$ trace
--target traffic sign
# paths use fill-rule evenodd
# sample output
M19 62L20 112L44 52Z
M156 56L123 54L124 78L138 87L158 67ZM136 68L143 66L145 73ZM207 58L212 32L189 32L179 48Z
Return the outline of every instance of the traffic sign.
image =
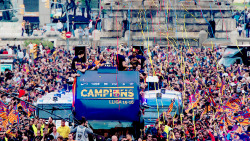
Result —
M66 32L66 38L70 38L72 34L70 33L72 32Z

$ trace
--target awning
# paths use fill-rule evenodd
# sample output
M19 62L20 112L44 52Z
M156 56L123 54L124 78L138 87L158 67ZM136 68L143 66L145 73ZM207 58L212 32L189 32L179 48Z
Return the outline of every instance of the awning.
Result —
M39 17L23 17L23 20L28 21L31 23L39 23L40 21L39 22Z
M69 21L72 21L85 23L89 23L89 20L91 19L86 18L83 16L75 16L69 15ZM61 22L63 22L63 23L67 21L67 20L66 16L64 16L60 18Z

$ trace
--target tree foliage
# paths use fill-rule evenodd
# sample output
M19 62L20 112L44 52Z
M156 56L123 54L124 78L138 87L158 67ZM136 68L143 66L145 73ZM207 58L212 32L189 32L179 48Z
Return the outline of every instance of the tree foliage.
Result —
M34 40L25 40L24 42L24 46L27 47L30 43L31 41L33 45L34 44L35 44L39 45L41 42L44 47L48 46L51 50L52 49L54 45L53 44L53 43L47 40L44 40L36 39Z

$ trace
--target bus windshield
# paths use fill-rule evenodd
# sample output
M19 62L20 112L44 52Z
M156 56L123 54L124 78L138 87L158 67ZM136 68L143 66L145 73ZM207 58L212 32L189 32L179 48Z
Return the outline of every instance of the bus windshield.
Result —
M148 85L145 90L145 91L154 90L158 90L159 88L159 83L155 82L149 82L147 83Z

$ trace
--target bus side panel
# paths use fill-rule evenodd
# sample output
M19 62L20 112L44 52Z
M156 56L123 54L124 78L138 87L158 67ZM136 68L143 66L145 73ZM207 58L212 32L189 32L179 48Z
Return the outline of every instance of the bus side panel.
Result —
M88 71L84 74L80 72L81 76L77 78L76 98L75 105L76 114L75 117L80 120L83 115L89 120L116 120L139 121L139 108L140 104L139 99L139 76L138 72L118 72L118 74L98 74L97 71Z
M244 64L245 62L245 65L250 66L250 48L249 46L246 50L246 54L245 52L246 56L246 57L243 61L245 60Z

